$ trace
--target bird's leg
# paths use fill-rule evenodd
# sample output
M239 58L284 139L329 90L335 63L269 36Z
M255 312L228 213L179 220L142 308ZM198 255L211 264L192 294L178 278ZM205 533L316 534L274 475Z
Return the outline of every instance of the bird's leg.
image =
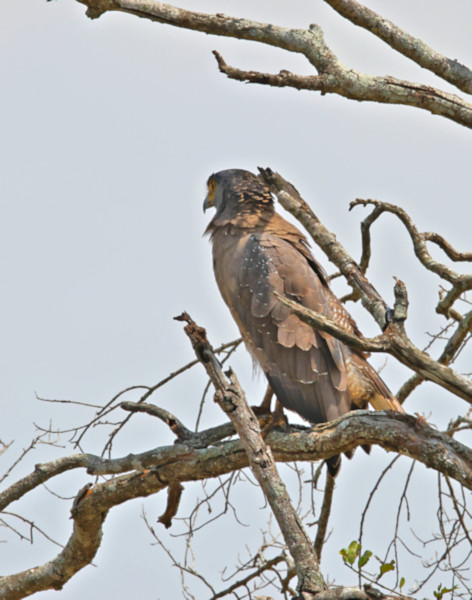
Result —
M263 436L264 437L272 428L279 426L284 426L287 422L286 418L283 412L283 408L280 402L276 399L276 404L274 412L270 410L272 398L274 394L270 384L267 387L262 403L258 406L253 406L252 408L256 416L258 417Z
M268 384L262 403L258 406L253 406L251 407L254 413L258 417L261 422L261 428L263 425L262 420L267 419L271 412L270 409L271 401L273 394L272 387L271 389L270 384Z
M285 415L283 410L283 406L280 401L276 398L276 404L274 412L272 413L273 423L274 421L274 426L282 426L287 424L287 419Z
M287 420L283 411L283 407L277 398L274 412L268 414L270 415L266 418L264 423L261 423L262 427L262 436L265 437L273 429L277 427L283 427L287 424Z
M271 400L272 400L273 395L273 391L270 385L271 384L268 384L263 400L259 408L262 414L266 413L270 413Z

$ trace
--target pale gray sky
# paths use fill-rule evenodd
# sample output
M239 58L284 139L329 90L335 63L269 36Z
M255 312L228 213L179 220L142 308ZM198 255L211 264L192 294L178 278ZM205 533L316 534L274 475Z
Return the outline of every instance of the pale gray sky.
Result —
M103 404L121 389L136 384L152 384L194 357L181 325L171 319L185 309L206 329L214 346L238 336L213 280L209 243L201 235L210 217L201 213L207 175L222 168L269 166L291 179L320 217L356 257L359 253L359 222L366 211L347 212L349 202L357 197L377 198L404 206L421 229L441 232L460 249L470 249L470 132L451 122L415 109L352 102L336 97L236 83L219 74L211 49L218 49L229 63L244 68L278 71L281 67L311 74L306 60L276 49L184 31L115 12L93 22L85 17L85 7L73 1L3 0L0 4L0 273L0 394L3 410L0 439L16 442L2 458L0 466L10 464L35 434L33 423L67 428L88 421L89 411L39 402L34 395ZM144 504L153 521L164 509L164 495L113 510L105 525L103 543L93 566L82 571L60 592L44 592L40 598L129 598L174 598L180 596L178 576L152 542L139 515ZM317 22L341 60L354 68L449 87L337 15L320 0L219 2L207 0L179 5L301 27ZM441 321L432 314L439 282L412 264L411 243L393 218L384 217L376 226L371 281L390 300L394 274L407 282L412 306L407 329L420 347ZM470 38L472 7L469 1L369 0L368 5L450 57L472 65ZM343 512L342 493L359 492L353 502L361 506L380 467L359 452L345 467L338 481L337 520L342 535L332 543L328 572L341 583L349 580L336 551L356 536ZM198 366L153 399L192 425L205 377ZM15 508L64 543L70 531L69 502L46 501L37 491ZM139 416L115 444L115 456L173 442L164 426ZM427 384L406 405L408 412L432 413L431 421L441 427L466 405ZM56 555L56 547L39 539L37 545L0 543L1 575L33 566ZM263 380L253 380L250 360L242 350L231 362L254 404L263 391ZM72 450L41 446L12 473L9 484L41 462ZM71 497L87 479L76 472L50 484L53 491ZM383 376L396 391L408 372L389 360ZM356 306L350 308L367 334L377 334L375 323ZM93 431L83 448L98 453L104 431ZM218 424L223 418L209 401L204 424ZM231 519L216 524L217 535L232 539ZM243 534L257 540L257 522ZM205 554L221 561L218 553L206 547ZM421 471L425 487L435 481ZM191 506L193 495L189 491L183 507ZM11 539L0 527L0 541ZM215 563L215 579L223 565Z

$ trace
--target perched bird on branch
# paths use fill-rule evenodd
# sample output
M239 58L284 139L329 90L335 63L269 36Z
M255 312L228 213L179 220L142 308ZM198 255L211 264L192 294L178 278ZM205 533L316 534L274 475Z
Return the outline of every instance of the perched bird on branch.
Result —
M365 355L352 349L334 337L305 323L278 299L275 292L328 317L351 333L360 334L355 322L329 287L325 272L311 254L305 237L299 230L276 213L270 191L259 177L245 170L231 169L212 174L207 181L208 192L204 204L204 210L214 206L216 213L204 233L210 235L213 247L213 263L216 280L222 296L239 328L245 344L264 372L277 398L284 407L294 411L312 423L327 422L355 408L366 408L369 402L376 410L390 409L403 412L402 407L367 360ZM328 462L328 467L334 475L340 463L336 456Z

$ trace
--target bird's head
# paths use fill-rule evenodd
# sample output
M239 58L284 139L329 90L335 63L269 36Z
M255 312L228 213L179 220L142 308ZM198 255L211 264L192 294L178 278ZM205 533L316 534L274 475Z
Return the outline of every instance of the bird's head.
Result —
M255 206L260 206L264 205L272 207L273 203L269 189L258 176L248 171L240 169L228 169L213 174L208 178L207 185L207 194L203 206L204 211L211 207L215 207L217 216L223 213L244 212L250 211Z

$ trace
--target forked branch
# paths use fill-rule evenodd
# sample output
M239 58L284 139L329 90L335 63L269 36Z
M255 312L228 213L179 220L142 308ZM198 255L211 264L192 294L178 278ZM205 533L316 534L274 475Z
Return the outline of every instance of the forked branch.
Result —
M385 212L393 214L403 223L409 234L412 241L415 254L423 266L428 270L434 273L452 285L451 289L441 300L436 309L438 313L448 316L453 303L462 294L472 288L472 274L459 274L445 264L434 259L427 248L427 242L436 243L453 262L472 262L472 252L459 252L440 235L432 232L420 233L409 215L401 207L388 203L370 199L357 199L350 203L350 210L357 206L373 206L374 210L364 221L361 227L363 235L363 255L365 261L370 254L370 227L379 216Z
M354 100L413 106L447 118L467 127L472 128L472 106L459 96L426 85L389 76L378 77L357 71L342 64L325 40L322 29L316 24L310 25L308 29L289 28L221 14L208 14L185 10L171 5L151 0L77 0L88 7L87 14L90 18L97 18L109 11L121 11L161 23L214 35L258 42L304 55L316 70L316 75L304 76L282 71L278 74L261 73L256 71L247 71L228 66L220 55L216 54L220 70L232 79L281 87L286 86L320 92L324 95L332 93ZM390 37L398 39L398 43L391 43L392 47L402 52L450 82L458 81L460 89L468 88L467 80L471 73L465 68L453 68L451 62L430 50L425 44L414 51L410 48L413 38L408 40L406 35L398 29L390 32ZM377 34L377 28L371 27L371 31ZM386 33L379 30L379 38ZM349 16L346 10L343 16Z
M399 53L415 62L421 67L426 69L468 94L472 94L472 71L466 66L437 52L420 39L409 34L392 22L355 0L325 0L332 8L352 23L369 31Z
M331 262L337 266L348 282L360 295L364 305L384 331L382 335L372 339L359 338L345 331L329 319L302 306L286 298L279 297L279 300L291 308L301 319L314 326L333 335L358 350L390 353L401 362L418 373L423 378L431 380L472 404L472 381L447 366L446 358L463 340L470 326L471 321L469 317L463 323L455 339L451 343L442 363L435 360L414 345L406 334L403 321L406 317L406 313L398 320L399 305L407 305L405 285L398 281L395 286L395 309L392 314L385 301L367 279L359 266L335 237L321 222L293 185L272 170L259 168L260 175L285 209L292 213L302 224L314 240L323 250ZM454 281L454 285L472 285L472 276L458 276L456 281L454 272L431 258L416 228L403 210L391 205L385 205L385 211L390 209L402 218L409 230L416 238L420 260L438 274L446 273L448 281ZM384 205L375 201L375 210L377 215Z

